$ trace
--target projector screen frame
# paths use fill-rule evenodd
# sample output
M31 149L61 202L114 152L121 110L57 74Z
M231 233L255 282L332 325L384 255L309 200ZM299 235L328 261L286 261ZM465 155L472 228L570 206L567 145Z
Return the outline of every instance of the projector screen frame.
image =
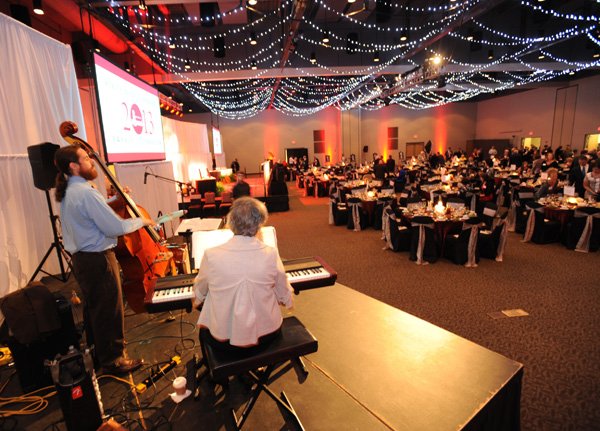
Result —
M92 75L94 82L94 89L96 100L96 106L98 110L98 117L100 128L100 133L104 154L104 158L107 164L120 163L135 163L142 162L163 161L167 160L166 145L164 141L162 119L162 115L160 115L159 96L159 91L147 83L136 76L122 69L112 61L104 56L97 53L93 53ZM97 57L119 71L116 73L110 70L107 71L114 74L121 79L127 80L127 78L118 75L126 75L137 83L128 82L139 87L150 93L155 93L157 102L158 114L158 119L152 119L154 130L158 131L162 144L162 153L147 153L152 156L136 158L114 159L119 153L110 152L108 147L103 114L101 103L97 72L97 67L101 67L107 70L106 67L97 65ZM129 108L127 114L131 116Z

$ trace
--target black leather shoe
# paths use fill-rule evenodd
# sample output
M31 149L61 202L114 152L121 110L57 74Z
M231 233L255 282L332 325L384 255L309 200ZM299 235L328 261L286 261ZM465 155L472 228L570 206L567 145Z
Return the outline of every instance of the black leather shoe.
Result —
M104 373L109 374L126 374L134 371L138 369L143 365L144 361L143 359L120 358L112 364L107 366L103 366Z

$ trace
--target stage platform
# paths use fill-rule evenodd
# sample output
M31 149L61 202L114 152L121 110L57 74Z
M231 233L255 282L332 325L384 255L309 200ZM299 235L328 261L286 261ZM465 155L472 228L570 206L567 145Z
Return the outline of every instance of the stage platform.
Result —
M306 430L411 430L518 430L522 365L442 329L337 283L330 287L305 291L295 298L295 306L291 314L297 316L319 341L319 351L304 358L310 375L302 382L292 367L281 370L281 377L270 385L277 394L284 388ZM144 357L149 365L162 364L176 354L182 355L182 363L142 394L133 397L125 384L108 377L99 378L105 410L122 422L126 416L132 429L217 430L234 430L229 411L231 407L241 409L250 391L241 380L233 379L228 395L216 396L206 381L202 386L202 396L197 402L191 397L176 405L170 398L172 380L178 376L187 376L191 388L193 354L199 352L195 324L198 313L175 312L156 314L129 315L126 320L130 355ZM277 406L266 394L262 394L243 428L247 430L280 430L295 429L286 423ZM61 431L66 429L56 397L51 397L49 406L41 413L18 418L17 429L44 430L54 422ZM12 378L2 396L19 395L17 379ZM139 383L150 373L150 366L131 375L131 383ZM5 381L11 371L3 367L0 377ZM63 287L69 294L73 283Z

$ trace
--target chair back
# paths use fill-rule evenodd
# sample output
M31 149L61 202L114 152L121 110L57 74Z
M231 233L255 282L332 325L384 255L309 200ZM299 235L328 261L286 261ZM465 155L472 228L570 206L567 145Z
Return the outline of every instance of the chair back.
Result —
M461 198L457 197L448 197L447 204L450 208L456 209L460 209L465 207L465 203Z
M221 195L222 199L222 204L228 203L232 203L233 201L232 196L232 192L226 191L224 193L223 191Z
M214 204L215 202L215 193L213 192L207 192L204 194L205 204Z

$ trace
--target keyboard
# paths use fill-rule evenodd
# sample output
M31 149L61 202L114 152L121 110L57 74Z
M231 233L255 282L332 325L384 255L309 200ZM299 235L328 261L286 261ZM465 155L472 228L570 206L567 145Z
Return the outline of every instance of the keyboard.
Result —
M182 275L162 277L153 279L146 294L144 302L146 310L150 313L154 313L182 309L191 312L194 298L193 285L196 274L182 274ZM337 273L319 257L309 257L297 259L285 260L283 262L287 278L296 294L303 290L333 285L337 278Z
M295 259L284 260L283 263L287 278L296 294L303 290L328 286L335 284L337 277L337 273L321 258L317 256Z
M186 311L191 312L194 298L193 285L196 274L182 274L182 275L162 277L154 279L148 290L144 301L146 310L150 313L169 311L179 309L186 309Z

